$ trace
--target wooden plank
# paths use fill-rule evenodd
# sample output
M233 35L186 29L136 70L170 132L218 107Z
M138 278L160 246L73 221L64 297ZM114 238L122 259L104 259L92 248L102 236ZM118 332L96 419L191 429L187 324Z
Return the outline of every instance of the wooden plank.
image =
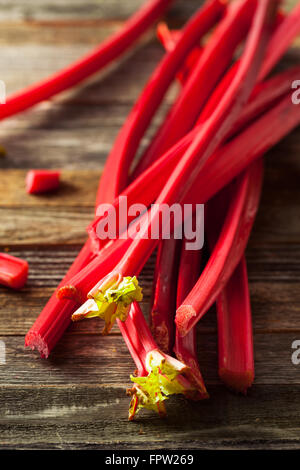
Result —
M85 228L93 218L93 210L89 210L81 207L73 208L68 207L58 210L54 207L49 206L46 211L42 208L37 207L33 209L28 207L20 209L17 213L14 209L0 209L0 217L4 224L1 228L1 245L24 244L36 244L41 242L45 244L66 243L83 243L86 238Z
M299 385L288 388L284 385L272 386L254 386L248 397L236 396L219 386L212 387L212 396L209 401L191 404L180 398L171 398L167 404L168 417L162 420L151 412L143 411L134 422L127 422L128 399L120 388L96 386L71 386L53 387L47 385L34 388L30 387L17 388L10 386L1 387L0 392L1 413L0 418L0 448L21 448L94 449L196 449L212 449L299 448Z
M120 334L112 334L107 337L103 337L99 334L84 334L78 335L66 334L61 340L47 361L39 358L38 354L24 349L24 336L0 336L6 346L6 363L4 367L0 367L0 383L5 384L27 385L86 384L108 384L112 386L127 387L130 382L129 375L134 372L135 367L124 342ZM291 347L293 340L299 340L299 333L262 333L255 336L255 359L256 373L255 384L300 384L300 366L293 365L291 359L293 351ZM199 334L199 360L204 379L208 386L220 383L217 372L217 341L216 334ZM89 321L98 322L98 326L102 326L100 320L95 319Z

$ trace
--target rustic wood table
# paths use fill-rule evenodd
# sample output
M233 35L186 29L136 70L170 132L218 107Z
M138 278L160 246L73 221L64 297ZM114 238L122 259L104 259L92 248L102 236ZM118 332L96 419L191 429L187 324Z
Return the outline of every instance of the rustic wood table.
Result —
M270 152L266 160L266 174L261 206L247 252L253 310L255 336L256 380L247 397L233 395L218 380L215 311L210 311L199 326L200 364L211 397L209 401L191 405L181 398L170 399L167 419L161 420L150 412L140 413L135 422L127 422L128 399L125 394L134 365L117 329L107 338L100 337L98 320L72 325L49 359L44 361L35 353L24 349L24 336L76 255L85 238L85 227L91 219L98 180L106 157L118 131L147 78L163 53L152 30L131 54L89 83L20 115L0 123L0 142L8 152L0 161L0 249L29 260L30 268L29 282L21 293L0 288L0 338L6 345L6 363L0 366L0 448L42 449L144 449L149 448L184 449L299 448L300 434L300 366L291 364L292 342L300 337L300 186L300 131L295 131ZM9 94L53 72L76 59L121 26L123 21L141 4L142 0L11 0L0 5L0 79L5 82ZM62 168L63 185L57 194L37 197L24 194L24 178L28 168ZM198 0L178 1L168 15L170 24L179 25L197 8ZM146 305L149 300L154 259L150 259L142 275ZM293 48L284 62L299 63L299 49ZM174 89L165 102L163 112L174 98Z

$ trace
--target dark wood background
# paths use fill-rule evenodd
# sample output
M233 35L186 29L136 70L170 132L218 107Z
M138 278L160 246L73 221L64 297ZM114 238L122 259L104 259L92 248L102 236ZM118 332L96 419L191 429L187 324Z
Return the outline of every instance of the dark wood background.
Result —
M191 405L181 398L171 399L168 404L168 418L164 420L149 412L141 412L135 422L127 422L128 399L125 394L134 365L116 327L108 339L100 337L98 320L72 325L49 359L41 360L36 353L24 349L24 336L74 258L85 238L85 227L92 218L96 188L106 156L118 131L147 78L162 54L153 29L140 43L137 48L116 65L76 90L45 103L23 114L0 123L0 142L8 152L0 161L0 249L27 259L30 265L29 281L22 293L0 288L0 339L6 343L6 365L0 365L0 448L119 449L161 448L174 449L215 448L298 448L300 435L300 367L291 363L292 341L300 338L300 218L299 214L300 194L300 133L295 131L268 154L266 161L266 175L261 206L247 252L252 300L255 337L256 380L247 397L237 396L228 391L218 380L215 313L211 311L199 325L200 364L211 397L209 401ZM141 0L12 0L0 3L0 79L5 81L9 94L53 72L76 59L121 26L123 21L141 4ZM24 180L27 169L40 167L63 168L63 186L55 195L37 197L24 194ZM180 25L199 4L198 0L177 0L167 19L172 25ZM151 259L142 275L146 304L149 299L154 260ZM285 63L299 62L299 50L295 47L287 56ZM163 107L164 112L174 96L173 88ZM297 2L289 0L289 7Z

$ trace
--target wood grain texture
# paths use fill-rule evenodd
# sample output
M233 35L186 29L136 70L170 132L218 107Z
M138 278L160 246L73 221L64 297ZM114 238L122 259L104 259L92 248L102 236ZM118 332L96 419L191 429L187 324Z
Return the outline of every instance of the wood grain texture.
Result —
M125 394L134 365L116 326L108 339L99 335L100 323L97 319L71 325L48 361L41 360L36 353L24 349L24 336L74 259L86 237L85 227L93 216L93 206L98 179L113 141L139 93L163 53L151 30L134 50L115 65L74 90L0 123L0 142L6 149L7 155L0 158L0 248L28 260L30 267L28 285L18 293L0 286L0 339L6 344L6 365L0 365L0 448L50 449L190 449L299 448L300 423L299 418L300 369L291 362L291 343L300 337L300 262L299 175L300 129L295 131L267 155L265 181L260 209L247 251L253 318L256 366L256 380L247 397L237 396L227 391L218 379L215 310L211 309L198 326L199 360L211 397L209 401L192 405L181 398L168 401L168 419L162 420L150 412L142 412L134 424L127 421L128 399ZM143 0L71 0L9 0L0 0L1 79L6 82L8 94L43 78L81 56L122 25L123 21L141 4ZM30 196L24 193L24 180L28 168L62 168L62 186L58 192L48 196ZM180 25L199 5L198 0L177 0L168 15L169 24ZM141 276L144 293L143 311L148 314L155 256L151 256ZM176 95L177 86L171 90L142 145L146 145ZM280 66L299 63L300 50L295 47L287 55ZM296 2L289 0L285 4L289 8Z

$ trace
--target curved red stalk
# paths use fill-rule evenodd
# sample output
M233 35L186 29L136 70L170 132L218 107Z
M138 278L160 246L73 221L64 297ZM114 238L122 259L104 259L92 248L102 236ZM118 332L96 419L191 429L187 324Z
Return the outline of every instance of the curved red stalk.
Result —
M252 385L254 378L253 336L252 331L251 310L246 261L244 255L226 285L220 294L217 299L218 341L219 371L219 375L222 380L231 390L245 394L248 388Z
M137 11L127 22L121 30L105 41L97 48L83 58L50 77L24 90L13 95L7 99L6 103L1 105L0 110L0 120L9 116L14 115L31 107L38 103L66 90L78 84L103 68L108 64L117 58L129 48L165 11L173 0L150 0Z
M148 81L143 91L126 120L121 130L118 135L112 150L109 155L104 168L102 183L100 183L97 197L102 203L110 202L111 194L119 194L125 187L129 169L141 139L177 72L181 67L184 62L186 55L190 50L198 41L216 22L224 10L225 6L222 0L209 0L205 4L194 16L188 23L184 29L181 37L173 51L165 55ZM114 182L106 183L114 172L119 172L118 176Z
M255 217L258 206L263 175L263 161L259 159L238 179L235 190L222 231L208 262L196 284L177 310L175 321L180 334L183 336L189 332L196 324L213 303L226 284L238 263L245 249Z
M194 328L184 337L180 336L176 327L174 351L178 359L189 367L192 380L197 387L203 399L209 397L203 380L198 361L197 347L196 328ZM179 270L177 288L177 306L180 305L197 280L200 272L201 257L202 253L201 250L188 250L186 246L187 241L184 239L181 252Z
M256 0L240 0L230 5L224 18L217 27L196 64L190 74L176 102L171 109L167 117L134 171L133 178L142 173L147 167L151 163L166 151L195 125L196 120L203 106L220 78L232 60L234 51L239 44L245 37L250 26L253 15L255 10Z
M159 245L154 276L153 285L151 316L151 327L152 333L159 347L162 351L171 354L174 343L174 322L176 307L176 288L178 268L180 253L181 240L175 239L173 235L170 239L163 240Z

